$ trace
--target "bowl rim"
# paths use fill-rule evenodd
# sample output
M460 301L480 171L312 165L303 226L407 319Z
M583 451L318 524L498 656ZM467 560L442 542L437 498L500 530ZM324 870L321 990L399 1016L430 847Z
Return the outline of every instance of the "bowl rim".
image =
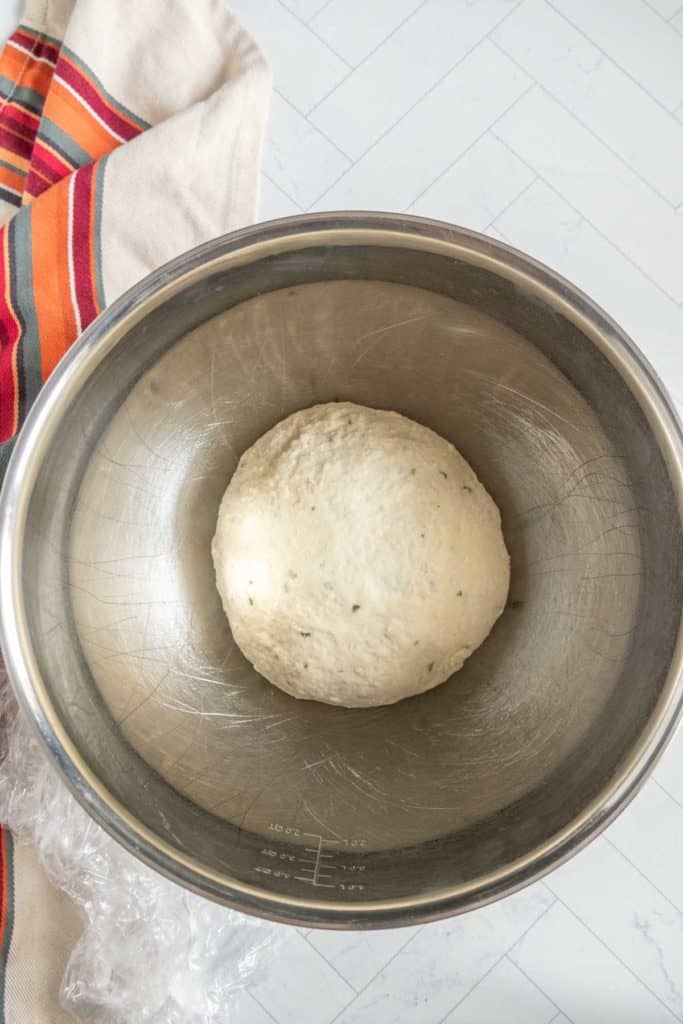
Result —
M373 900L342 905L319 900L279 895L203 866L156 835L117 800L82 757L64 729L39 672L28 629L21 583L25 526L30 495L41 464L41 455L74 391L136 320L194 279L208 275L212 266L250 262L270 251L310 246L312 239L342 244L360 241L391 244L466 256L470 262L486 265L553 301L610 360L640 405L662 453L683 520L683 428L673 402L645 356L614 320L576 286L538 261L501 241L443 222L400 214L358 212L304 214L250 226L206 242L157 269L114 301L86 329L57 366L32 406L12 454L0 498L0 643L13 690L59 774L77 800L101 826L135 856L188 889L240 911L289 924L337 928L382 928L427 922L479 907L532 883L579 851L620 813L641 788L671 738L683 713L683 624L680 629L666 681L648 723L617 774L571 822L545 842L508 865L464 884L454 885L423 896Z

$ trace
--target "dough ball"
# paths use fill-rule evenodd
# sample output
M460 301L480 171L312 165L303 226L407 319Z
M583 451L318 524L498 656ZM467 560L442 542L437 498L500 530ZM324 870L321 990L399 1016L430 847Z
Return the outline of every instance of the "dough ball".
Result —
M319 405L293 414L262 436L242 457L223 498L212 548L219 590L235 641L259 673L292 696L351 707L385 705L430 689L448 679L483 641L504 608L509 585L509 562L496 505L458 450L434 432L399 414L344 403Z

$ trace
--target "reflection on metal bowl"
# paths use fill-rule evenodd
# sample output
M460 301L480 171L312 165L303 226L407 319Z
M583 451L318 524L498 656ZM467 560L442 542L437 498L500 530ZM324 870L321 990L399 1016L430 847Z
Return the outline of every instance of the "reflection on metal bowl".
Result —
M471 908L522 886L579 848L621 809L646 775L673 730L682 700L680 669L682 446L680 427L658 380L618 327L577 290L538 264L497 242L440 224L389 215L339 214L296 218L247 229L190 252L138 285L96 320L51 378L24 429L6 481L1 510L3 642L13 682L65 779L94 816L134 852L176 880L231 906L291 922L355 928L410 923ZM513 570L509 605L488 639L449 683L391 707L355 711L293 700L260 679L232 642L215 586L210 547L219 500L241 453L271 426L294 410L336 398L399 411L437 431L460 448L500 507Z

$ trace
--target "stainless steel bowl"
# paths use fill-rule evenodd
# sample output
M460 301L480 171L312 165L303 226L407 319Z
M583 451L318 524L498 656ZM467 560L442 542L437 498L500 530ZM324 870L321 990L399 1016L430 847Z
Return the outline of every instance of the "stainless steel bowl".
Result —
M670 736L681 708L681 530L683 445L680 425L661 386L640 354L612 321L572 286L532 260L492 240L437 223L386 215L342 214L302 217L258 226L212 242L164 267L120 299L91 326L50 378L23 431L5 483L0 514L3 647L14 686L66 782L95 818L133 852L180 883L242 910L309 925L368 927L420 921L472 908L534 880L594 836L634 795ZM431 692L387 708L353 711L294 700L264 682L234 647L216 592L209 548L219 500L242 450L292 410L337 398L398 410L454 441L501 507L514 575L508 608L485 644L452 680Z

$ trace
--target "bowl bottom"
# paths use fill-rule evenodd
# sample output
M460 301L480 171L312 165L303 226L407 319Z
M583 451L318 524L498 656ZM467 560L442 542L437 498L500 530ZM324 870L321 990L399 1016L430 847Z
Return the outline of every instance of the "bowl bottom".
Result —
M84 658L110 716L146 765L194 808L252 835L285 843L253 854L245 870L247 878L278 868L295 891L315 881L325 897L326 864L309 851L392 851L489 828L499 813L533 794L539 815L553 795L550 781L593 746L623 673L642 592L641 514L628 467L580 393L540 349L495 319L437 293L389 282L332 281L270 291L223 312L178 341L140 377L110 419L91 456L74 505L68 570L74 619ZM272 425L296 409L337 399L396 410L437 431L460 448L501 509L513 573L508 608L485 644L448 683L425 695L385 708L353 711L296 701L261 680L234 645L216 591L210 548L220 498L243 450ZM463 855L463 876L476 869Z

